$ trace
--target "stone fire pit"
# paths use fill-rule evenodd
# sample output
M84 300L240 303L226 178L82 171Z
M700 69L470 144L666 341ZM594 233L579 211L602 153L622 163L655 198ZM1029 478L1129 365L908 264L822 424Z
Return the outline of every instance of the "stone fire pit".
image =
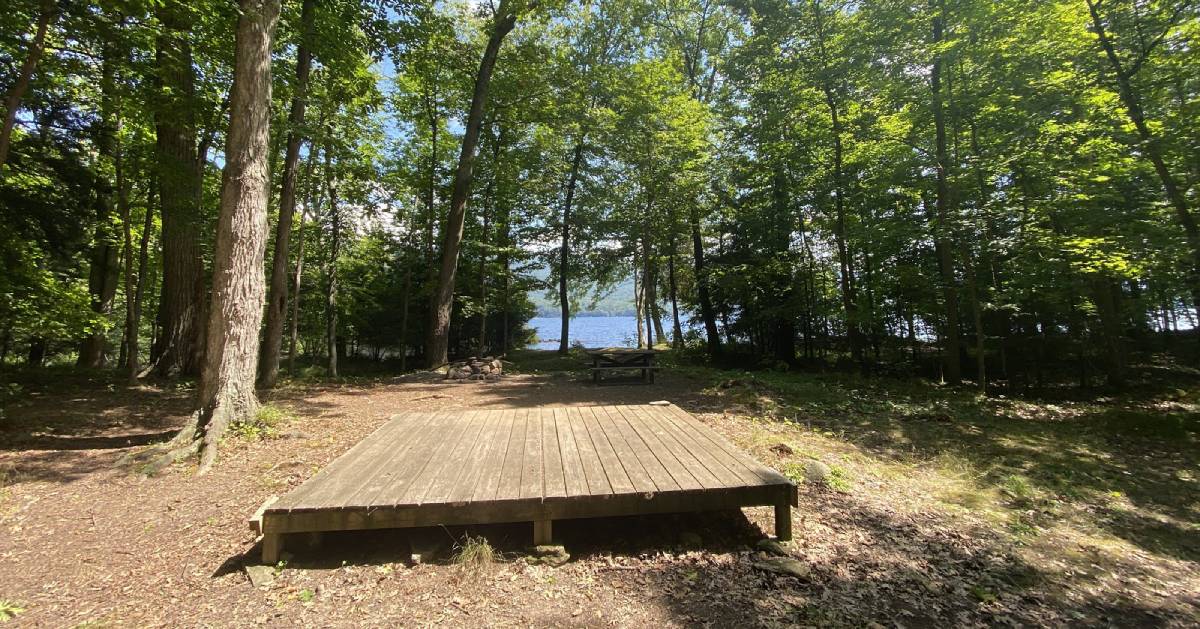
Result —
M462 381L469 380L496 380L502 375L502 362L497 358L489 356L483 358L472 357L464 361L451 362L448 367L445 379Z

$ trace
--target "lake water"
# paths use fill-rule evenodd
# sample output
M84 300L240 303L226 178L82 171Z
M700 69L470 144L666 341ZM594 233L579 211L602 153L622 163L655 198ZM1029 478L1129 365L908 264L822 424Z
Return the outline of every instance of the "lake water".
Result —
M635 347L637 340L637 327L636 318L632 316L600 316L596 317L578 317L571 319L569 332L571 344L578 342L587 347ZM528 325L537 331L537 342L529 344L528 349L558 349L561 330L561 317L534 317ZM663 329L670 330L670 325L666 324Z

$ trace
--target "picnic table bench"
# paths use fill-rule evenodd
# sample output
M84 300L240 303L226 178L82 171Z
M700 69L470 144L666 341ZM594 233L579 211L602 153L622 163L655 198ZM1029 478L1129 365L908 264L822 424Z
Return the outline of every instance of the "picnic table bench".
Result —
M592 358L591 370L594 383L599 384L603 382L601 374L619 371L640 371L641 381L646 384L652 384L654 380L654 372L662 367L655 365L655 357L660 350L633 348L624 348L608 347L610 348L589 349L584 351Z

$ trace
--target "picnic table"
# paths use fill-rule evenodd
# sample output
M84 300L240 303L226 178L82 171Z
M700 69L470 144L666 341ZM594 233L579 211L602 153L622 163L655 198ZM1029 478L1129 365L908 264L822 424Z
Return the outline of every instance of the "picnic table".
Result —
M601 374L616 371L639 371L643 383L652 384L654 380L654 372L662 367L655 366L655 357L660 350L635 348L609 347L607 348L589 349L584 352L592 358L591 369L594 383L602 384Z

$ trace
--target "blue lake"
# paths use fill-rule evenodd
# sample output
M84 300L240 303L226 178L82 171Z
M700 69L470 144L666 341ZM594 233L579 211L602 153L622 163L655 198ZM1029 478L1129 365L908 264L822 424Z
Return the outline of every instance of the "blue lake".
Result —
M595 317L577 317L570 320L570 345L578 342L587 347L635 347L637 340L637 324L634 316L599 316ZM561 317L535 317L529 321L529 327L536 329L537 341L528 345L528 349L558 349L561 330ZM671 326L667 323L663 328L669 331Z

